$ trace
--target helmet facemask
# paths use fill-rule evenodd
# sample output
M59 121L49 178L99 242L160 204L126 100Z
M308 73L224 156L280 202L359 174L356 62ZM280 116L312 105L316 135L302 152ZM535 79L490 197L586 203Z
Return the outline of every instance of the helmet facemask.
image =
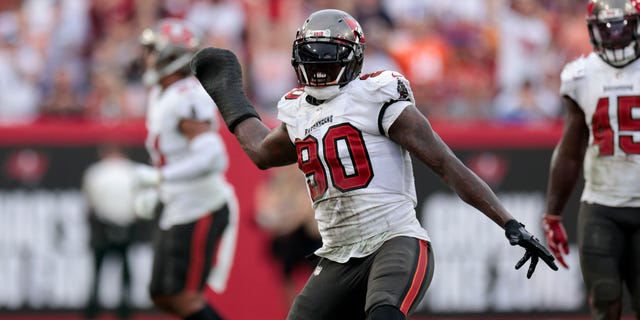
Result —
M597 8L588 16L587 21L591 42L595 50L604 61L610 65L617 68L623 67L636 60L640 55L640 44L639 39L640 29L639 16L635 10L631 12L625 11L621 8L613 8L609 7L608 9L602 8Z
M356 44L337 39L326 38L326 39L319 38L309 41L305 39L295 42L293 52L293 64L295 68L299 82L303 85L314 86L342 85L346 84L357 77L361 70L363 59L362 49Z

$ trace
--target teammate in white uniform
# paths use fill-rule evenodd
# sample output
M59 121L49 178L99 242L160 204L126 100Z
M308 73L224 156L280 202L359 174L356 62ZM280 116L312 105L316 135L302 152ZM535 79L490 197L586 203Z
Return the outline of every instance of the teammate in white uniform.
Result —
M162 209L157 232L154 239L154 262L150 287L150 294L156 306L184 319L221 319L220 315L207 304L202 294L202 290L208 279L217 242L221 241L216 262L214 289L224 288L235 246L237 206L233 189L224 176L228 163L224 142L217 132L219 125L215 105L196 79L191 76L188 63L201 42L194 30L181 21L169 19L160 21L154 29L144 30L140 40L147 50L146 61L146 71L142 80L153 86L150 92L147 113L147 125L148 133L146 144L154 166L140 166L137 170L141 185L157 186Z
M251 159L260 169L296 163L305 176L324 245L315 253L319 258L315 270L291 308L287 319L407 319L426 291L432 278L434 263L428 236L415 216L416 198L410 152L432 168L464 199L505 228L509 242L526 247L525 257L516 265L517 269L532 258L528 276L532 274L540 257L554 269L553 256L507 212L487 185L461 163L431 129L428 122L416 107L408 81L398 72L386 71L359 76L363 60L365 37L357 21L345 12L331 9L314 12L299 30L293 45L293 65L303 88L295 89L284 96L278 105L280 125L271 131L264 125L242 91L241 71L235 55L225 49L207 48L197 53L191 64L196 76L217 103L228 126Z
M640 320L640 83L640 63L637 59L640 55L640 19L637 2L626 0L590 0L587 20L594 51L567 64L561 74L562 83L560 91L568 111L563 136L556 148L551 163L548 190L547 211L543 219L548 245L562 266L568 268L563 256L569 252L566 233L561 222L561 214L578 179L582 167L585 183L582 194L578 222L578 240L581 268L588 291L593 319L621 319L623 285L627 284L636 316Z

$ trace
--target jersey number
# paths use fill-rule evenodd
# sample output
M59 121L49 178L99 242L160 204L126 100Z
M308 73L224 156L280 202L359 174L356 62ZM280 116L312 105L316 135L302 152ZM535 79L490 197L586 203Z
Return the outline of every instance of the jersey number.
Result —
M640 143L633 142L633 136L629 131L640 132L640 118L634 118L632 114L632 110L637 107L640 111L640 96L624 96L618 98L617 104L618 108L617 112L619 144L621 150L628 154L640 154ZM595 112L592 118L592 132L594 139L594 144L599 145L599 156L614 155L614 132L611 127L609 113L609 98L600 98L597 104Z
M329 169L333 186L343 192L366 187L373 178L373 171L367 150L361 132L350 124L341 124L330 128L322 139L322 144L324 148L324 162ZM296 141L296 146L298 157L298 167L304 172L311 196L314 201L324 194L327 189L327 173L318 152L319 144L315 137L310 136L304 139ZM349 160L344 161L341 157L339 145L344 145L348 151Z

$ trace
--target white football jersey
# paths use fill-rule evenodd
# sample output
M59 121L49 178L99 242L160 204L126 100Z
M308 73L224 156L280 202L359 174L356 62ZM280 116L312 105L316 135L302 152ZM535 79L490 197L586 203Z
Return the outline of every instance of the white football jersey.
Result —
M584 169L585 187L582 194L582 201L617 207L627 206L640 207L640 61L636 61L623 68L615 68L607 64L594 52L566 65L561 74L562 83L560 90L561 95L570 97L578 104L585 114L585 120L590 132L589 143L584 160Z
M154 165L160 167L179 161L190 153L188 138L179 131L179 122L183 119L207 120L211 123L219 145L214 147L221 150L225 150L222 138L218 136L219 120L216 115L217 107L197 80L191 76L174 83L164 90L157 86L150 91L147 115L147 123L148 135L146 141L146 146ZM231 186L227 182L223 171L217 170L212 170L197 178L174 181L163 181L159 189L160 193L160 198L165 207L160 220L160 228L167 229L174 225L192 222L205 215L222 207L233 194ZM228 162L226 152L220 152L219 157L224 157L224 163Z
M323 245L315 254L337 262L345 262L352 257L363 257L378 249L384 241L397 236L409 236L429 240L426 230L421 227L415 213L416 197L411 159L408 151L388 138L388 129L406 107L413 104L413 96L408 82L400 73L385 71L362 76L343 87L339 95L318 106L313 105L306 101L307 95L301 88L291 91L281 99L278 105L278 118L286 124L289 135L297 150L299 168L305 175Z

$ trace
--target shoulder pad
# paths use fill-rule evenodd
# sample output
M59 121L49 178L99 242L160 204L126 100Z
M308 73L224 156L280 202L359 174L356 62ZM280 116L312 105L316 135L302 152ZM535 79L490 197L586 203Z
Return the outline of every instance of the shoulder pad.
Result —
M282 99L289 100L294 100L299 98L304 92L304 88L302 87L298 87L291 90L282 97Z
M284 106L293 104L297 105L297 103L293 103L297 100L304 94L304 90L302 87L298 87L291 90L285 94L281 97L277 104L278 109Z
M582 56L566 64L561 73L561 80L563 82L576 80L584 77L585 75L586 64L587 58Z
M367 80L370 82L378 83L381 85L383 85L398 78L405 78L401 73L394 71L384 70L380 70L375 72L365 74L360 76L358 80Z
M358 85L360 87L364 94L372 98L372 99L384 102L391 100L398 100L413 101L413 94L411 90L409 82L401 73L394 71L378 71L376 72L363 75L359 78Z
M285 123L292 123L295 121L297 109L299 105L299 98L303 96L305 90L301 87L298 87L291 90L287 93L281 97L277 104L277 108L278 112L277 117L280 120Z

